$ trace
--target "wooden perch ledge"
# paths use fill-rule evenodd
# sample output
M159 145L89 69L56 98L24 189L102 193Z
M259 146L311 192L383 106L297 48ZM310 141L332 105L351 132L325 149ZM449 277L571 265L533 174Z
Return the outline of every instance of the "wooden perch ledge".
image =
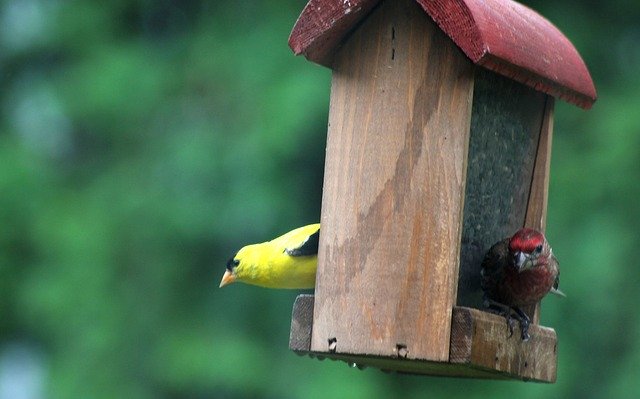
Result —
M359 368L374 367L383 370L395 370L405 373L465 377L500 379L515 379L540 382L556 382L557 337L553 329L532 324L529 331L531 338L528 342L521 341L518 329L510 337L505 318L475 309L457 306L452 309L452 317L449 362L434 362L411 358L411 348L399 343L394 350L397 354L397 358L374 356L364 353L345 353L340 350L340 337L327 337L327 350L322 352L311 351L311 340L313 321L314 295L299 295L294 303L289 347L298 354L344 361Z

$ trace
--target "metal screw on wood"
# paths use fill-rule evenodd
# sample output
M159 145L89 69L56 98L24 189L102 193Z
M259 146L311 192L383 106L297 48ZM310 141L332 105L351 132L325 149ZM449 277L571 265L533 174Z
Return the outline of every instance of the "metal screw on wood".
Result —
M397 344L396 347L396 352L398 357L401 358L406 358L408 354L408 350L406 345L404 344Z
M335 337L333 338L329 338L328 341L328 348L329 352L334 353L336 352L337 343L337 339Z

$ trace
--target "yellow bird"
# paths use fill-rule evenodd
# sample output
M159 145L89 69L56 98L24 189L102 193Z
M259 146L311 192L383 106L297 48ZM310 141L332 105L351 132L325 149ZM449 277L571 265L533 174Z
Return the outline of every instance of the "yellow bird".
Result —
M270 288L297 289L314 288L316 274L320 224L311 224L291 231L270 241L257 244L248 245L240 249L235 256L227 262L226 269L221 281L220 288L236 281Z

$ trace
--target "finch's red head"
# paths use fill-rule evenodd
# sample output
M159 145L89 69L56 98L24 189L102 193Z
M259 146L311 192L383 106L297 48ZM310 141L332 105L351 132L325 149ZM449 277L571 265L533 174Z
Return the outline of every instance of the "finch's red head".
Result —
M528 228L522 228L515 233L510 240L509 244L509 248L512 253L518 252L533 253L539 246L541 251L543 244L544 246L545 239L544 235L540 232L534 229Z
M509 250L514 259L514 265L520 272L534 267L542 263L540 260L548 258L545 256L539 256L549 252L544 235L539 231L529 228L522 228L513 235L509 242Z

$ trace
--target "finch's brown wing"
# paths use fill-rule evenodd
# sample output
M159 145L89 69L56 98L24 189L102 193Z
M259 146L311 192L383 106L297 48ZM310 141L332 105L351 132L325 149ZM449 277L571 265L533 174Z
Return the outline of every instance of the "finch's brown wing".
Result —
M558 290L559 286L559 278L560 272L558 267L557 270L557 274L553 285L553 289ZM556 258L552 254L552 261L556 261L556 265L558 265L558 262Z
M496 294L496 289L503 279L505 269L509 261L509 252L508 250L509 238L505 238L492 246L487 253L481 265L481 286L484 293L490 298L495 298Z
M551 258L551 262L555 262L556 269L555 267L557 273L556 276L553 286L551 290L551 293L562 297L566 297L566 294L559 289L559 274L560 276L559 264L558 260L552 254Z

